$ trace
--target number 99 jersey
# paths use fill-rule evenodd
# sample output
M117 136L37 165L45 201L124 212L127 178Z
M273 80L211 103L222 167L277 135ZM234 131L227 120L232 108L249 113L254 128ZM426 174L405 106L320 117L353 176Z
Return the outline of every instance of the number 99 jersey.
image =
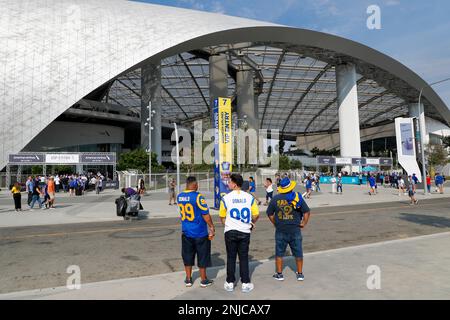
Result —
M194 238L202 238L208 236L208 228L203 216L209 214L209 209L205 199L203 195L195 191L185 190L177 196L178 211L179 211L182 224L182 231L187 237Z
M222 198L219 211L219 217L226 218L225 223L225 233L230 230L235 230L246 233L251 233L251 226L252 216L259 216L259 209L254 197L250 194L241 190L236 190L229 193Z

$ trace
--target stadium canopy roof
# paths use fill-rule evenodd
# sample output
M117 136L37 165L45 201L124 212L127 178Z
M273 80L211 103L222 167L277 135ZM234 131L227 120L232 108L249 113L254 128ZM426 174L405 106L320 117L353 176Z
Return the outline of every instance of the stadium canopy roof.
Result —
M4 68L0 81L0 89L2 120L0 167L4 166L8 153L18 152L51 122L71 107L76 108L90 100L106 102L115 109L134 116L138 115L140 104L140 66L162 60L163 114L164 119L182 122L208 117L209 85L208 55L225 52L229 57L229 92L232 96L235 91L234 73L242 68L254 69L261 128L278 129L285 135L333 131L338 130L335 76L335 65L347 62L355 63L358 76L358 95L361 127L373 126L407 114L407 105L417 101L420 89L424 88L423 99L427 116L449 124L450 111L438 95L415 73L397 61L371 48L343 38L323 33L223 15L122 0L63 0L55 2L43 0L10 1L0 0L0 60ZM12 128L20 128L20 134L16 134Z

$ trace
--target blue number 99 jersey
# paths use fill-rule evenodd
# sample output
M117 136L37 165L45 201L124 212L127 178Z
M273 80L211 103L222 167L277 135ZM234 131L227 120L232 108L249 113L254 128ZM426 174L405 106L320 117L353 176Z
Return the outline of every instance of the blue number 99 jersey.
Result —
M178 195L177 199L178 209L182 223L182 231L187 237L194 238L202 238L208 236L208 228L206 223L203 217L203 215L209 214L209 209L206 203L206 201L203 195L195 191L186 190Z

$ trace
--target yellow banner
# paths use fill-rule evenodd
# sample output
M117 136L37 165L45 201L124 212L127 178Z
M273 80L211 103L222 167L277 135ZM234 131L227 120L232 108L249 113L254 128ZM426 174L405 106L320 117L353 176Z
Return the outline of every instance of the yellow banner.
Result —
M219 161L221 168L220 168L222 172L232 172L232 123L231 98L218 98L218 118L219 140Z

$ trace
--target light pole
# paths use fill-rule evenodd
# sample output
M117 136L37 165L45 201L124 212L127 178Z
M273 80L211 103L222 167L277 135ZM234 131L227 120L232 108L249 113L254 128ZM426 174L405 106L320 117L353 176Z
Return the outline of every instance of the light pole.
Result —
M423 116L423 121L425 122L425 118L424 107L422 110L421 103L421 98L423 91L426 87L430 87L437 84L445 82L450 80L450 78L446 78L446 79L441 80L427 85L427 86L421 88L418 101L419 124L420 139L420 143L422 152L422 167L423 175L422 179L424 190L424 195L427 195L426 174L425 156L424 143L424 137L426 133L424 132L423 131L423 127L421 123L421 119L420 115L421 115L423 111L424 118ZM424 126L426 124L424 123L423 123Z
M148 126L149 145L148 149L149 157L149 189L151 189L151 169L152 165L151 154L152 150L151 139L151 132L153 129L152 124L151 126L152 120L151 122L152 116L157 112L154 112L156 111L151 109L151 101L149 101L149 106L148 104L147 108L149 111L149 116L146 120L148 121L145 124L145 126Z
M239 122L242 121L244 125L244 130L247 123L246 118L247 120L247 115L243 115L243 117L242 119L236 118L235 127L235 132L237 132L236 129L236 123L237 125L237 129L239 129ZM240 161L240 157L241 156L237 157L239 173L241 173L241 164L239 160L238 162L238 157ZM244 163L245 161L245 151L244 153ZM238 139L240 138L236 136ZM239 139L238 141L240 141Z
M179 139L177 127L177 125L174 121L174 125L176 140L176 156L177 174L177 194L181 193L180 192L179 185L180 187L180 170L179 151Z

